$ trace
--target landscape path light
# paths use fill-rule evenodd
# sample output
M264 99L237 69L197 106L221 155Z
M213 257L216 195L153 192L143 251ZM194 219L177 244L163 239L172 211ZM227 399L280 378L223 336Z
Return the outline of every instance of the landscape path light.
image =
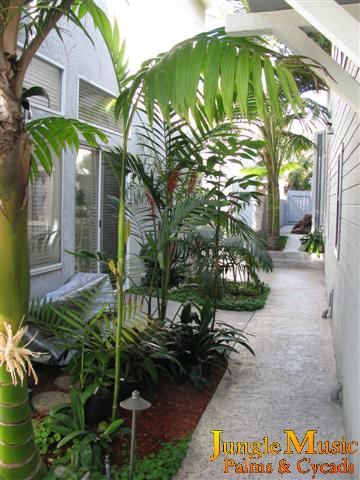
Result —
M151 403L140 397L140 392L136 390L132 392L132 396L125 400L120 403L120 407L132 411L132 419L131 438L130 457L129 480L133 480L134 476L135 468L135 459L136 437L136 422L137 412L140 411L145 410L151 407Z

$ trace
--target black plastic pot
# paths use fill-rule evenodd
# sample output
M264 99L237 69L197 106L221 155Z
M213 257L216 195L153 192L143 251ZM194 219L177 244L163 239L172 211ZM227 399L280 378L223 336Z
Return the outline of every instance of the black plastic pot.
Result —
M132 392L135 390L142 392L143 388L143 384L139 381L120 381L119 394L119 402L120 402L127 399L132 396Z
M102 388L97 391L97 393L91 396L85 405L85 421L87 425L94 425L106 420L111 417L112 411L113 392L106 388Z
M112 414L113 390L106 388L100 388L97 393L91 396L85 405L85 421L87 425L94 425L109 419ZM119 403L127 398L131 397L133 391L137 390L141 391L143 385L139 382L128 382L120 381L119 398Z

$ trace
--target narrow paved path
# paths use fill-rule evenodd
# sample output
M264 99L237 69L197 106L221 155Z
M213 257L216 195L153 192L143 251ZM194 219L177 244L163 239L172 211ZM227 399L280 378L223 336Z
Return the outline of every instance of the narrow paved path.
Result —
M313 477L314 472L303 474L297 471L297 462L303 458L309 458L313 464L331 463L340 464L345 455L297 455L265 455L261 458L249 461L253 463L273 464L273 474L236 474L233 467L228 474L224 474L224 458L232 458L238 463L244 463L245 454L221 455L214 461L208 461L214 450L212 430L223 430L220 440L230 442L262 442L265 436L269 436L269 442L280 442L282 451L286 450L286 435L283 430L294 430L300 442L308 430L318 430L314 440L341 440L344 435L341 406L330 401L330 390L337 382L331 332L330 320L323 319L321 315L327 304L322 270L305 269L276 269L264 279L272 288L266 307L255 314L248 325L247 331L252 334L251 343L256 352L256 359L243 350L240 356L233 355L230 364L231 374L226 373L193 435L188 453L175 480L231 479L256 480L267 478L275 480L285 479L319 479L344 480L348 478L359 479L359 473L350 476L339 473L325 475L319 472ZM249 314L220 312L221 318L241 328L249 318ZM279 461L284 458L289 463L291 472L283 475L278 472ZM301 465L304 470L311 467L305 460Z

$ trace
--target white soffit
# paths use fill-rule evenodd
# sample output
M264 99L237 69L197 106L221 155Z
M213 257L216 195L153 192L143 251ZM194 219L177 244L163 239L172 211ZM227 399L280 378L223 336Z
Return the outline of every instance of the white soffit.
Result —
M274 34L296 54L305 56L318 62L326 68L328 74L319 72L329 86L351 106L356 112L360 113L360 86L350 75L301 29L314 30L314 26L306 19L300 15L294 10L285 10L244 14L234 14L226 16L226 33L231 36L247 36L263 34ZM359 18L360 14L359 5L349 5L341 7L351 14L351 18L358 23L354 18Z
M285 0L289 5L335 45L351 60L360 67L360 24L344 7L340 5L334 0L317 0L313 1L303 0ZM358 4L356 8L360 8Z

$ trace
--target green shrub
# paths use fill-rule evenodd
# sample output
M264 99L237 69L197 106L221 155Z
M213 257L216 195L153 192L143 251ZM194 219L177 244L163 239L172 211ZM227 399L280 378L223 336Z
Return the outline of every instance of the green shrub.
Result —
M135 480L171 480L178 470L186 453L191 436L188 436L174 444L166 443L159 451L136 461ZM112 470L114 480L128 480L129 476L129 466L125 466L120 469L115 466Z
M40 454L45 455L54 450L58 442L62 439L62 435L51 430L50 426L52 421L50 417L46 417L38 423L34 425L34 431L35 441L36 445L39 450Z
M315 253L317 257L320 257L320 253L324 253L324 242L322 229L319 228L305 236L300 239L301 245L301 249L311 254Z
M235 311L253 311L264 308L270 289L268 286L264 285L259 286L254 284L242 284L227 281L224 293L222 298L216 301L216 306L218 309ZM195 285L187 287L182 287L176 290L170 291L169 296L170 300L181 302L192 302L202 306L206 299L199 288ZM141 295L149 295L149 290L145 287L132 287L129 291L129 293L135 293ZM239 293L234 294L234 285L239 285ZM242 288L243 285L247 287Z
M208 299L202 307L189 303L184 306L180 315L180 322L169 322L169 334L171 349L182 367L177 373L179 378L187 378L193 383L196 388L204 388L208 383L208 377L211 367L226 366L229 357L231 353L239 353L238 347L242 346L249 350L254 355L255 355L252 349L249 345L243 330L231 326L223 322L214 322L214 311L211 301Z
M173 444L167 442L157 453L153 453L141 459L136 460L134 480L171 480L177 472L187 451L188 445L191 438L190 435ZM59 479L68 480L83 480L86 470L82 468L77 468L65 462L61 464L54 465L50 472L47 473L44 480L55 480ZM128 480L129 476L129 465L122 466L124 467L113 466L111 469L111 478L114 480ZM104 474L100 468L99 470L91 472L91 480L107 480ZM69 460L65 455L64 461Z

